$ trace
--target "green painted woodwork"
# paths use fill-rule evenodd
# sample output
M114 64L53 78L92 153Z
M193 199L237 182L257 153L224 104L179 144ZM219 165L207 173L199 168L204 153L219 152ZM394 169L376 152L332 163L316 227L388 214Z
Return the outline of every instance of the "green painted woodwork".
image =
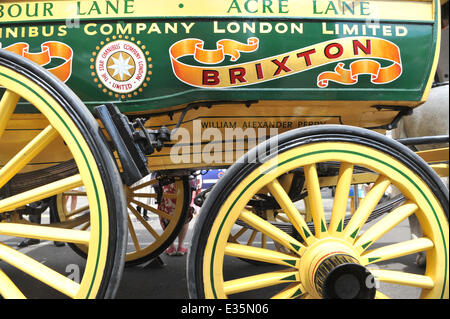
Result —
M301 49L321 42L355 36L356 31L362 36L362 29L368 22L360 19L326 20L294 18L219 17L215 18L189 17L171 18L142 18L138 19L92 20L81 19L78 26L69 28L64 20L39 23L0 24L0 42L4 48L18 42L24 42L30 44L30 52L40 52L42 43L49 41L60 41L74 49L72 74L66 83L84 102L90 108L103 103L114 102L123 113L146 111L163 110L169 107L198 101L249 100L325 100L334 101L343 100L366 101L407 101L416 102L421 100L426 87L434 56L436 41L436 24L432 21L381 21L375 32L366 28L366 36L385 39L399 46L403 69L400 77L392 82L384 84L372 84L369 75L361 75L357 84L351 86L330 82L328 88L319 88L316 81L319 74L325 71L333 71L337 63L332 60L327 64L299 73L257 84L225 89L195 87L181 82L174 74L169 56L169 49L175 42L188 38L196 38L205 41L205 49L215 50L217 40L231 39L244 43L251 37L259 38L259 48L254 52L242 52L238 61L233 63L228 55L223 62L208 67L226 66L255 61ZM95 82L92 67L95 63L94 52L98 53L106 42L113 41L112 36L118 36L143 46L151 59L151 66L145 86L141 85L142 92L133 92L131 97L121 94L112 96ZM16 111L20 113L34 112L32 108L22 103ZM180 59L184 63L202 66L189 55ZM229 27L239 28L239 32L232 33L225 31ZM334 33L337 25L341 34L323 34L324 30ZM61 64L60 60L53 58L51 67ZM353 60L345 60L344 64L347 69ZM379 60L383 67L391 63ZM254 34L249 26L253 27L253 22L256 30ZM384 26L390 31L383 35ZM265 28L272 28L271 32L264 32ZM353 34L342 34L344 29ZM301 24L303 33L298 32Z

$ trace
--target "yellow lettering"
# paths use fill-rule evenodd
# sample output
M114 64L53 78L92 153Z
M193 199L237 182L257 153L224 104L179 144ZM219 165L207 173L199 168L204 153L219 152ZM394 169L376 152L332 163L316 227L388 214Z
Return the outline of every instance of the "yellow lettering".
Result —
M224 29L220 29L219 24L218 26L218 21L214 21L213 25L214 27L214 33L224 33L227 31Z
M62 25L58 27L58 33L57 35L61 37L63 37L67 35L67 27L66 25Z
M117 23L117 33L120 34L130 34L131 32L132 26L133 25L129 23L124 26L123 25L119 23L118 25Z
M188 34L190 33L190 29L195 25L195 22L193 22L188 25L187 24L183 22L183 23L180 24L185 28L186 33Z
M112 34L113 30L113 27L109 24L103 24L100 28L100 33L104 35L108 35Z
M334 35L333 34L335 33L331 30L327 30L327 24L326 22L322 22L322 34Z
M161 31L158 26L157 23L152 23L150 26L149 30L148 30L147 34L151 34L153 32L157 32L155 33L161 34Z
M95 23L89 23L85 25L84 30L85 34L91 36L96 35L98 33L95 28L96 28L97 24ZM94 28L94 30L93 31L89 30L91 29Z
M39 36L39 32L38 27L34 26L33 26L29 28L28 35L30 37L37 37Z
M147 25L144 23L137 23L136 26L136 33L139 34L143 31L147 29Z

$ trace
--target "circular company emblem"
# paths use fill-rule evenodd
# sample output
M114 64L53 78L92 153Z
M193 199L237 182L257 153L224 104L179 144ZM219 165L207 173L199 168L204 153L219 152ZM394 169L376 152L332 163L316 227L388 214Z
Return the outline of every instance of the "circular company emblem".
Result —
M147 48L139 41L137 43L122 39L113 36L112 39L106 38L106 44L102 41L103 48L97 47L97 51L93 52L93 57L90 62L95 62L95 65L91 65L91 69L96 71L92 75L99 88L102 88L104 93L109 93L110 96L114 95L122 98L131 97L143 91L141 86L147 87L151 72L147 70L152 68L152 64L148 64L151 60L148 51L142 51Z

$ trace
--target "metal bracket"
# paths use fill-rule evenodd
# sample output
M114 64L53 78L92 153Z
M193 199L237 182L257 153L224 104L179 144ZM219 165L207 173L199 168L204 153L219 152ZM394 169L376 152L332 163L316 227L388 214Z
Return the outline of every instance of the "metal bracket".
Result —
M410 115L413 113L413 109L409 107L401 106L375 105L377 106L372 106L375 108L379 111L385 109L393 111L397 111L399 112L395 117L391 123L384 125L373 127L367 127L365 128L371 130L380 129L391 130L397 128L399 121L405 116Z
M449 143L449 135L440 135L436 136L428 136L414 137L398 139L396 140L400 143L407 146L412 145L436 144L442 144Z
M147 156L162 149L164 141L170 141L170 132L165 126L157 130L147 130L144 125L145 120L137 118L135 122L131 123L127 117L121 113L119 109L113 104L107 104L95 107L94 110L104 126L110 138L113 148L117 153L123 170L122 175L123 182L129 186L138 181L150 173L148 166Z

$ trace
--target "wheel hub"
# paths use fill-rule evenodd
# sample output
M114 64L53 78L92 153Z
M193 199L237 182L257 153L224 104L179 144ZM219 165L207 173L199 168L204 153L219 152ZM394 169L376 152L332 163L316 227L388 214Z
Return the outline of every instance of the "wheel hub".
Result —
M371 283L372 276L368 270L358 262L357 252L345 241L334 238L326 238L317 242L310 246L301 258L300 269L300 273L301 281L310 294L316 298L325 298L329 299L333 298L344 299L369 299L374 297L376 290Z
M314 280L315 287L318 293L325 299L373 299L375 295L376 289L370 284L373 277L365 267L359 264L357 260L351 256L343 254L334 254L323 260L319 265L315 273Z

